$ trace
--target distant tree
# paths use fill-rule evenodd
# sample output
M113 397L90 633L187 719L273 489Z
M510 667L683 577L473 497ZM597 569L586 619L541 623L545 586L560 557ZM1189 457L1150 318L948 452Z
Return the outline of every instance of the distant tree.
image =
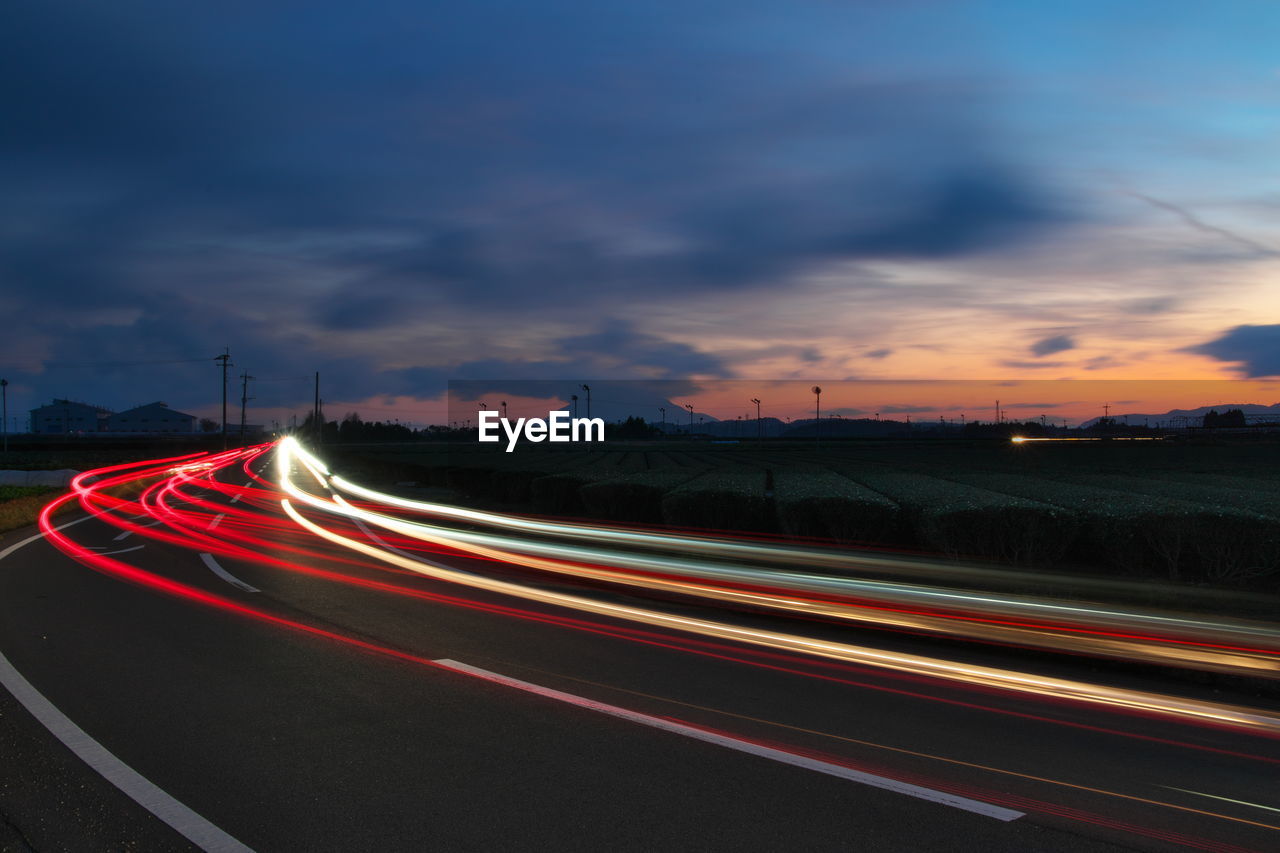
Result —
M1202 425L1206 428L1219 428L1242 427L1246 426L1246 420L1242 409L1236 408L1227 410L1222 413L1212 410L1205 414Z
M200 432L211 433L219 431L220 427L220 423L219 422L209 418L202 418L199 422Z
M606 437L610 439L640 439L649 438L662 434L659 428L649 424L642 417L630 416L624 422L613 424L606 424Z

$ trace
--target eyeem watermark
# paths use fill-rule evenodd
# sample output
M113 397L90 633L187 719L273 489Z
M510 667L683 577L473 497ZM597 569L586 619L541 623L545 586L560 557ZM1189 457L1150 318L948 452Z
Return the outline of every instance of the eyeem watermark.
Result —
M512 452L521 438L534 443L545 440L555 442L604 441L604 420L600 418L572 418L567 411L551 411L546 420L539 418L519 418L514 421L500 416L497 411L482 410L478 412L479 442L500 442L499 425L506 435L508 443L505 452Z

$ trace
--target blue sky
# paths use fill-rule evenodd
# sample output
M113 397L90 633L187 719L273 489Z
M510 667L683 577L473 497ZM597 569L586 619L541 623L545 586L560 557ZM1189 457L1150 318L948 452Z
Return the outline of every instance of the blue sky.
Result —
M306 409L309 373L322 370L333 406L428 419L450 377L791 378L1208 378L1280 375L1280 176L1273 150L1280 126L1280 9L1269 3L704 2L625 4L597 2L364 3L14 3L0 41L6 132L0 141L6 195L0 213L0 303L7 319L0 360L14 410L65 395L119 408L155 399L204 414L219 391L212 356L229 346L237 365L262 378L258 406Z

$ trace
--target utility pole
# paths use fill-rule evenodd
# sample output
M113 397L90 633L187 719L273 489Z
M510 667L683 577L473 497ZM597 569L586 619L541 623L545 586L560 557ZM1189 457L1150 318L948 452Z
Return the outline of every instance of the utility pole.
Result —
M0 379L0 406L2 406L2 414L0 414L0 426L3 430L3 451L7 457L8 443L8 427L7 404L7 387L8 383L7 379Z
M315 434L314 439L316 447L320 445L322 438L322 426L320 421L321 415L320 388L320 374L316 370L314 378L313 430Z
M571 395L571 399L573 406L573 416L576 421L578 418L578 395L574 394L575 395Z
M222 422L221 429L223 450L227 450L227 370L230 365L229 358L229 348L224 348L224 354L215 357L215 361L221 362L222 378Z
M689 412L690 435L693 431L693 426L694 408L692 404L686 402L685 407Z
M242 389L241 408L240 431L240 443L243 448L246 442L246 413L247 401L252 398L248 398L247 393L248 381L256 377L249 376L246 369L242 374Z
M659 407L660 412L661 414L662 432L665 437L665 419L666 411L665 407Z
M506 401L501 401L500 405L502 409L502 416L504 420L507 419L507 413L508 405Z

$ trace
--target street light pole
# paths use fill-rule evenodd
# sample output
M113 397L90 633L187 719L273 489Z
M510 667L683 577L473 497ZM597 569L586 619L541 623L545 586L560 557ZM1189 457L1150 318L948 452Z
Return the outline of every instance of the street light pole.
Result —
M665 419L666 411L665 407L659 407L659 408L661 414L662 432L665 436Z
M692 436L693 426L694 408L692 404L686 403L685 407L689 412L690 433Z
M811 390L815 395L815 417L816 425L815 440L820 446L821 419L820 421L820 395L822 390L820 386L814 385Z
M586 402L587 418L591 418L591 390L589 385L582 384L580 388L586 392Z
M7 393L7 387L8 383L7 379L0 379L0 408L2 408L2 414L0 414L0 426L3 430L3 451L7 457L8 441Z
M757 411L758 443L762 443L763 435L761 413L761 400L758 398L751 398L751 401L756 404Z

